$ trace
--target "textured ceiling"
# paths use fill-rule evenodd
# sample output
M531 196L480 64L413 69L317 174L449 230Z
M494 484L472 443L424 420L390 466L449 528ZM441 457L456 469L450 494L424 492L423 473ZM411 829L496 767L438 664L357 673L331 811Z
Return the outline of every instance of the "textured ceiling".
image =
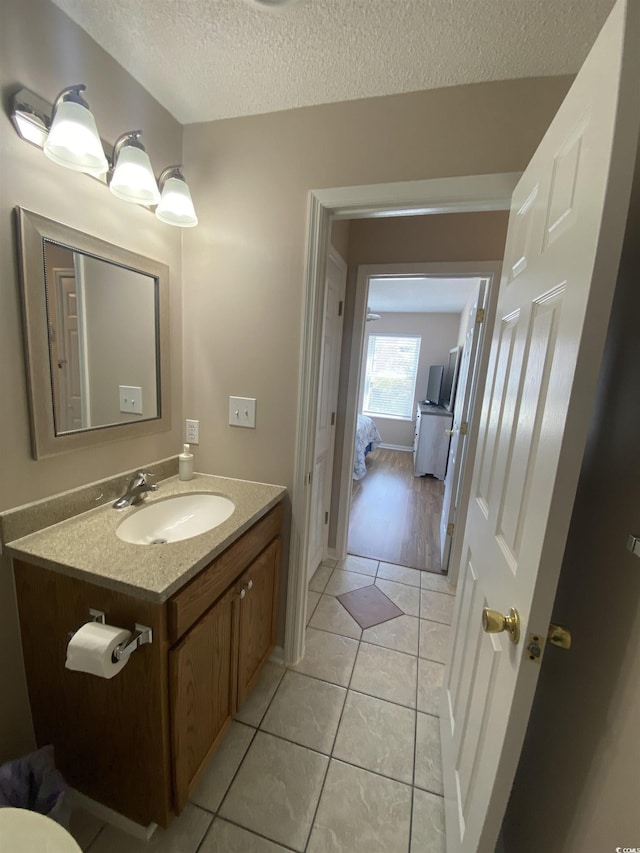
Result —
M306 0L278 11L263 10L244 0L56 0L55 4L68 14L183 124L288 109L296 107L492 80L571 73L578 70L614 0Z
M369 281L368 306L373 312L385 313L408 312L446 313L462 311L473 289L480 282L480 278L463 278L421 277L379 277Z

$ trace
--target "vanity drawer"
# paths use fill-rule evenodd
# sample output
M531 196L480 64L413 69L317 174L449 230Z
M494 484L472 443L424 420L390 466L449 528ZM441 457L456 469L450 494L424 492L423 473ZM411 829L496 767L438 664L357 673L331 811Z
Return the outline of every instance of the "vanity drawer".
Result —
M169 640L172 645L197 621L240 575L255 558L280 534L282 522L283 510L282 504L278 504L203 570L188 584L168 601L168 613Z

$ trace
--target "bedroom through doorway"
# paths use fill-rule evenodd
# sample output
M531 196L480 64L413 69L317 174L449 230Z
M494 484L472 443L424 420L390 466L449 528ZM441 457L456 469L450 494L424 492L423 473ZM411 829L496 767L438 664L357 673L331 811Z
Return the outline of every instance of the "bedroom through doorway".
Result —
M454 516L461 477L461 458L474 398L469 389L477 383L476 361L480 334L477 327L478 307L484 304L486 281L476 276L397 275L368 275L366 320L360 356L355 445L347 542L347 553L402 567L441 574L448 572L453 526L448 520Z
M379 447L369 453L366 459L366 477L353 481L352 499L349 523L348 553L406 567L440 572L441 566L439 529L444 493L444 482L430 476L414 477L413 454L408 451Z

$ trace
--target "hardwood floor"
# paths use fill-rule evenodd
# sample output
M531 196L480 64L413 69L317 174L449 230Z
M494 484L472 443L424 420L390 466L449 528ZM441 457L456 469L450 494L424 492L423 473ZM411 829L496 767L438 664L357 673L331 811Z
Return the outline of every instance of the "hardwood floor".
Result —
M444 482L428 476L417 478L413 476L413 453L379 448L367 456L367 474L362 480L353 482L353 487L348 540L349 553L409 567L440 573L440 537L439 528L444 492Z

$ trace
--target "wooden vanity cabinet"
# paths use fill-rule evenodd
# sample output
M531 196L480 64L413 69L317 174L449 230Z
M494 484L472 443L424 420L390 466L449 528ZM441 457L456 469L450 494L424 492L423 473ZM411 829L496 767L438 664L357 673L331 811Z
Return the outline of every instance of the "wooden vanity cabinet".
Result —
M237 697L237 708L241 707L259 672L275 643L278 568L280 559L280 540L275 540L254 562L240 579L239 606Z
M224 734L235 710L235 687L233 678L237 653L235 621L237 593L233 590L222 597L192 628L169 654L169 671L174 799L177 814L184 808L195 781L204 769Z
M221 741L236 711L241 707L275 641L282 508L279 503L165 603L155 604L18 560L14 563L25 666L37 745L54 744L57 764L72 786L142 825L155 822L166 827L184 806ZM64 668L68 633L87 620L89 607L105 611L109 623L131 628L136 621L153 627L153 643L136 650L123 670L109 681ZM45 632L52 642L41 642Z
M280 540L275 538L251 564L238 580L188 631L170 653L171 716L175 806L178 813L183 808L218 746L234 714L242 705L261 668L274 646Z

